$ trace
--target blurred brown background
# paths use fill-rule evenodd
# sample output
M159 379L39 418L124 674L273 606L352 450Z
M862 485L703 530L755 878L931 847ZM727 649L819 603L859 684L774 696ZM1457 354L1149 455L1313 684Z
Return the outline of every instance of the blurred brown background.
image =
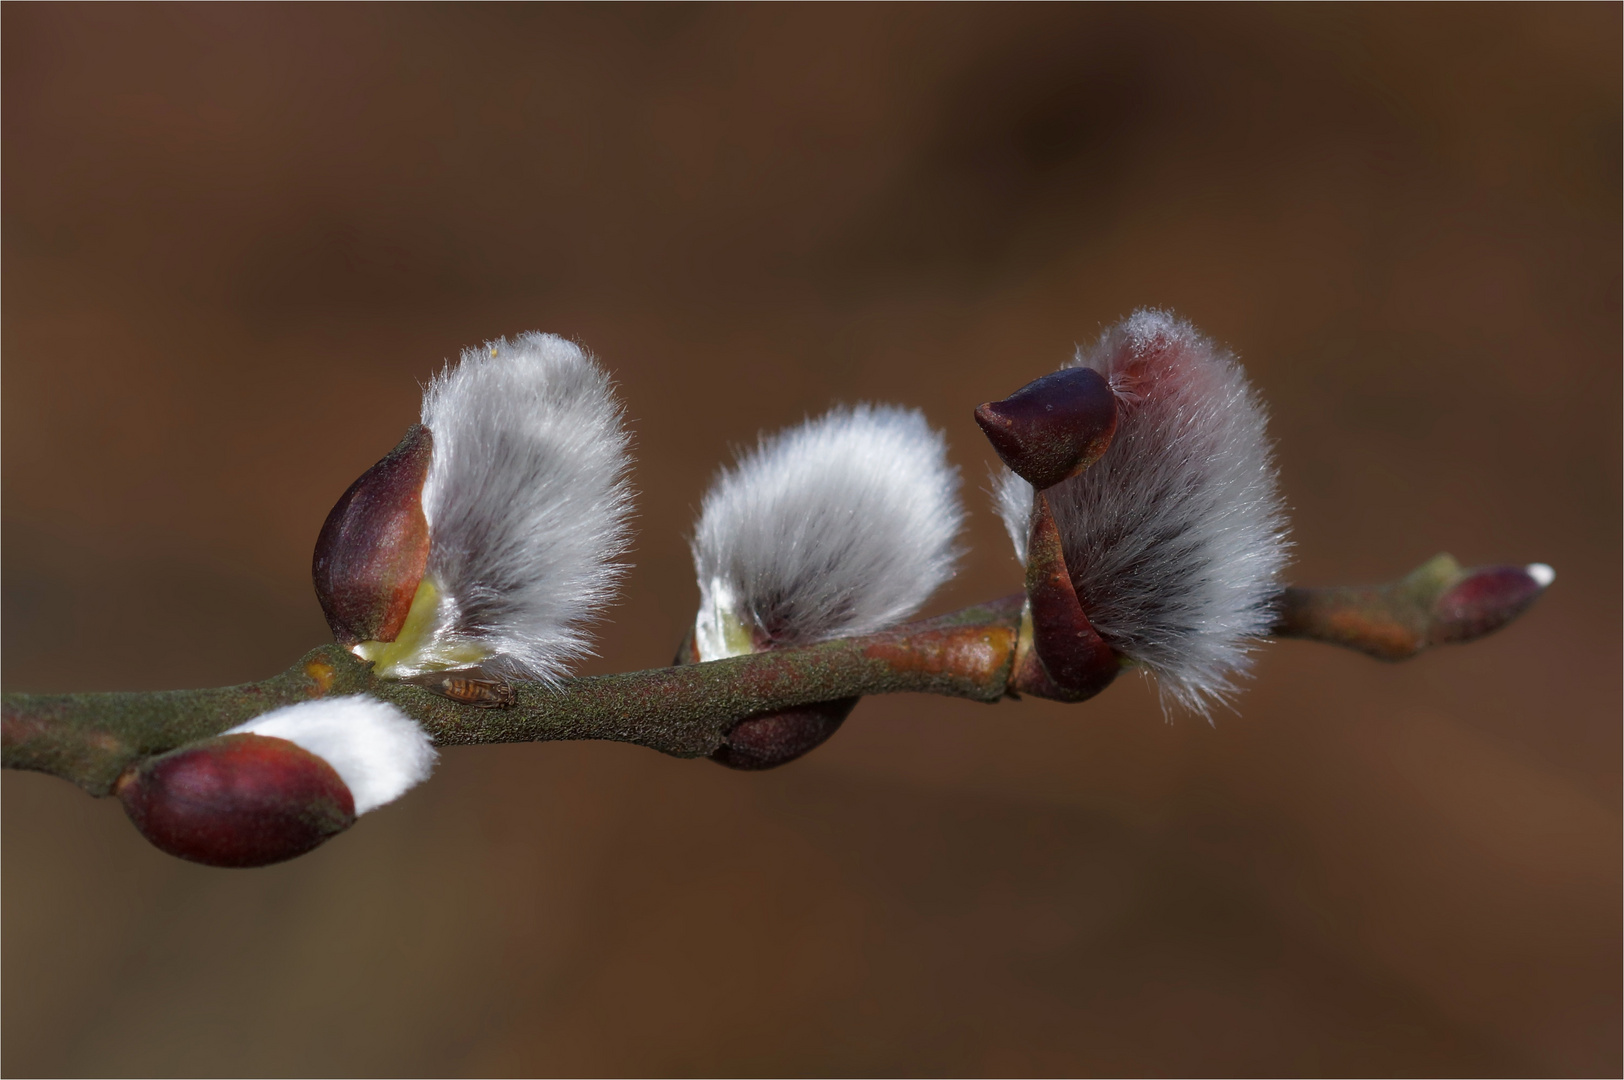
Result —
M1389 579L1443 549L1468 562L1547 560L1560 575L1541 605L1501 636L1396 667L1301 642L1268 647L1237 715L1164 722L1150 687L1129 679L1084 707L900 697L866 701L834 742L789 769L752 776L616 744L450 750L434 781L308 858L261 871L204 870L148 848L117 807L43 775L4 776L3 1069L8 1075L745 1074L1618 1074L1620 1070L1620 7L843 7L7 6L4 10L4 687L17 691L218 685L271 675L327 635L308 583L309 547L332 501L415 419L418 384L464 344L538 327L582 340L616 372L638 433L641 531L627 597L604 630L594 672L665 664L696 605L684 537L708 477L733 446L841 400L914 402L948 431L974 513L967 568L932 611L1013 590L1018 573L983 491L989 455L969 410L1056 366L1074 345L1140 304L1169 305L1241 353L1272 407L1304 584Z

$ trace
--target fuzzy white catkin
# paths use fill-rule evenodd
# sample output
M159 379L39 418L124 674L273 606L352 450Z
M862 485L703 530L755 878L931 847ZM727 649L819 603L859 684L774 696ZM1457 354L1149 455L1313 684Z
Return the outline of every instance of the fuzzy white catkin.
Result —
M629 437L607 373L579 346L554 335L527 333L463 351L459 363L436 376L425 392L421 419L433 436L433 454L422 498L431 541L427 573L442 595L422 670L463 645L486 655L481 666L493 674L553 682L590 650L587 627L613 597L624 567L618 562L630 540Z
M248 733L288 740L329 763L349 789L358 816L392 801L430 776L438 757L428 733L397 707L367 696L357 695L313 700L273 710L232 729L224 734Z
M1087 366L1107 376L1121 404L1115 438L1100 462L1049 491L1063 550L1083 610L1110 646L1155 674L1163 696L1209 718L1213 705L1227 702L1251 664L1250 651L1269 630L1288 553L1286 516L1267 434L1265 409L1235 357L1202 336L1192 325L1165 312L1142 309L1107 331L1093 347L1080 350L1070 366ZM1030 485L1006 470L997 482L996 503L1023 563L1033 494Z
M958 470L947 462L945 437L931 428L921 412L888 405L844 407L772 436L766 436L732 468L721 471L704 498L691 547L702 597L696 635L702 660L748 650L726 644L723 623L731 618L762 647L808 643L836 636L869 633L908 619L954 573L959 555L955 540L963 522Z

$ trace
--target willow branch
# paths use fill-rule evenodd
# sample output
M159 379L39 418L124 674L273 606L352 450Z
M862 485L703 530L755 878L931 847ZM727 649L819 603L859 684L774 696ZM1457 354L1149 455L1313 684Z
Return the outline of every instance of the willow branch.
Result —
M1049 681L1033 650L1031 620L1018 594L941 617L865 636L697 664L563 680L559 685L517 684L513 705L495 710L459 703L415 685L374 677L371 665L335 644L318 647L281 674L260 682L218 689L53 695L5 694L0 705L3 767L44 772L73 782L95 796L107 795L126 768L148 757L218 734L274 708L322 697L363 693L391 702L420 722L440 746L587 739L632 743L684 758L711 755L739 720L788 708L852 697L901 692L932 693L991 703L1021 693L1079 701ZM1525 610L1544 585L1520 568L1498 567L1467 571L1443 554L1396 583L1379 586L1284 590L1275 634L1343 645L1385 659L1403 659L1437 643L1470 640L1500 627Z
M373 677L371 666L335 644L315 649L283 673L263 681L229 688L178 691L49 695L5 694L0 712L4 767L41 771L72 781L94 795L106 795L129 764L217 734L274 708L330 695L368 694L393 703L424 725L439 745L598 739L634 743L682 758L714 753L734 724L748 716L851 696L903 692L925 692L991 702L1008 693L1020 626L1021 596L1013 597L868 636L677 667L568 679L555 686L517 683L513 706L489 710L455 702L418 686Z

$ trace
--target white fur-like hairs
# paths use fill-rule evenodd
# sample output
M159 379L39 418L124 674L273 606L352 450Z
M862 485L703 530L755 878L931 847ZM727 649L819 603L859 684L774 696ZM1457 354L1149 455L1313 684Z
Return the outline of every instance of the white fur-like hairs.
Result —
M489 673L553 682L574 662L591 651L585 628L612 597L624 567L615 561L628 548L630 508L628 435L607 374L579 346L554 335L528 333L464 350L459 363L435 376L424 395L421 419L433 436L433 452L422 499L432 539L426 575L441 592L432 635L411 669L396 671L397 677L476 658Z
M273 710L229 730L226 734L248 733L288 740L326 761L350 789L357 817L398 797L430 776L438 757L428 733L396 706L362 695L312 700Z
M1030 484L1006 467L998 466L993 475L993 494L995 507L1012 542L1017 560L1025 566L1028 550L1030 519L1034 498L1034 490Z
M1107 331L1091 349L1080 349L1070 366L1087 366L1105 375L1119 399L1119 422L1113 442L1099 463L1048 491L1067 564L1083 610L1108 645L1156 674L1163 696L1209 717L1213 704L1226 703L1252 662L1248 652L1269 629L1288 553L1287 522L1266 430L1266 411L1235 357L1168 312L1141 310ZM997 505L1023 562L1033 493L1027 482L1006 471L997 486Z
M945 438L917 410L864 404L840 409L762 440L731 469L721 471L705 496L691 546L702 597L695 637L703 660L765 648L873 632L907 619L954 573L959 552L954 542L965 517L958 498L959 472L947 462Z

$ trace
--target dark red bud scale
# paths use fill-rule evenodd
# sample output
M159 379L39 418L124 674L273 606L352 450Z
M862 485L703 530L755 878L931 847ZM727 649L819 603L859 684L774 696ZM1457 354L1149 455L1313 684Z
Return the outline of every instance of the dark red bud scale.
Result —
M831 738L854 709L861 697L852 697L811 704L746 718L730 729L723 744L710 755L712 760L729 768L745 771L758 771L783 765L804 755ZM691 628L672 662L678 666L701 662L697 640Z
M1028 543L1027 590L1033 626L1033 648L1051 680L1073 700L1083 700L1100 692L1113 681L1121 669L1119 658L1099 635L1081 607L1061 547L1060 538L1047 497L1040 491L1035 498Z
M1069 368L1034 380L1004 400L982 404L975 411L975 418L1005 465L1040 491L1066 479L1097 461L1107 451L1116 428L1116 397L1103 375L1089 368Z
M355 823L353 795L329 763L288 740L252 734L235 734L213 738L145 761L119 780L115 790L137 830L162 851L191 861L220 867L253 867L279 862L304 854Z
M712 760L736 770L759 771L787 763L807 753L832 737L859 701L857 696L797 707L742 720L730 730L723 745L712 754Z
M1473 569L1444 592L1434 604L1430 636L1435 643L1464 643L1495 631L1519 616L1543 592L1547 582L1539 581L1526 567L1496 566Z
M428 428L415 424L396 448L353 483L331 510L319 535L313 559L313 577L319 601L338 643L348 646L365 641L394 641L403 625L426 568L429 551L429 530L420 499L432 455L432 436Z

